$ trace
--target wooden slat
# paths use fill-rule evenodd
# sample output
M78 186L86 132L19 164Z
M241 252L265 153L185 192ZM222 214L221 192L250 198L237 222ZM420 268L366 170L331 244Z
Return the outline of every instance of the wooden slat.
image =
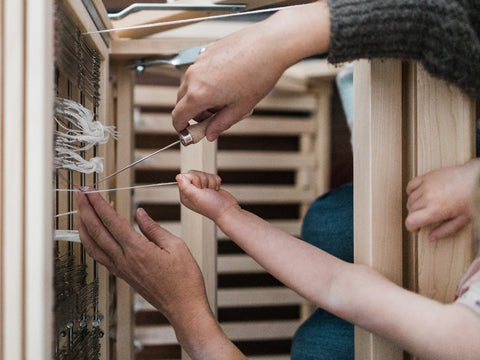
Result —
M218 156L218 167L222 170L295 170L307 168L312 171L315 164L315 159L313 154L306 154L303 156L295 152L282 152L224 151L219 151ZM138 170L157 170L178 169L180 162L180 153L177 151L165 151L160 154L152 157L136 165ZM135 158L140 159L156 150L152 149L145 150L135 150Z
M132 14L125 18L117 21L112 21L113 27L118 29L137 25L154 24L161 22L173 21L198 18L208 16L231 13L231 11L220 11L144 11ZM129 29L118 31L118 36L124 38L140 38L179 27L184 25L180 24L173 24L175 25L158 26L136 29ZM277 4L280 5L302 3L312 1L294 0L287 1L283 0L278 1L270 0L259 1L261 0L250 1L235 2L235 4L243 3L247 5L245 10L251 10L259 7L270 6ZM190 3L194 3L198 0L183 0L182 3L186 4ZM204 3L214 3L211 1L204 1Z
M264 268L249 256L245 255L217 255L217 274L242 273L252 273L265 272Z
M291 339L301 322L297 320L284 320L282 321L268 321L250 322L228 323L222 323L221 326L227 335L232 341L251 340L262 340Z
M132 106L133 98L132 90L133 84L133 73L124 71L125 64L118 64L111 69L116 82L117 94L116 110L117 118L117 130L120 134L117 143L117 159L116 168L121 169L132 162L133 142L133 110ZM133 297L133 293L131 287L123 280L117 277L116 281L117 299L117 320L116 351L118 360L129 360L133 358L133 309L132 305ZM132 218L131 207L131 199L130 192L126 191L116 194L115 204L117 212L129 220ZM127 170L115 177L116 183L116 187L129 187L133 182L133 171ZM107 186L106 181L101 186Z
M4 192L5 192L3 175L0 175L0 269L4 269L3 261L4 253L3 249L4 245L3 235L4 233L3 215L4 209ZM3 57L5 53L4 44L5 33L4 24L4 3L3 0L0 4L0 77L4 80L4 59ZM3 81L0 85L0 154L4 154L4 149L3 130L5 121L4 112L4 100L5 84ZM3 276L0 276L0 307L4 310L4 287ZM4 161L3 156L0 156L0 174L4 174ZM3 343L4 339L3 335L0 335L0 353L3 357ZM0 311L0 329L4 329L3 311Z
M300 234L302 222L300 219L287 219L285 220L268 220L272 225L281 230L295 236L299 236ZM180 222L175 221L167 222L163 222L161 221L157 223L175 235L181 237L181 227ZM217 239L221 240L223 239L227 239L227 236L221 231L217 228Z
M25 348L24 358L29 359L48 360L52 359L51 309L53 309L53 287L51 286L53 277L52 225L53 203L52 180L53 116L53 95L52 86L54 82L53 65L53 24L52 1L28 0L24 2L26 7L25 18L15 19L22 24L25 20L25 31L26 65L21 73L17 73L16 81L21 82L24 75L25 91L25 126L24 133L26 157L25 162L24 217L16 219L18 223L23 223L25 227L25 240L23 252L23 263L25 268L23 297L25 297L24 320L22 337ZM13 293L8 293L16 303L20 300ZM10 118L11 123L21 122L21 118ZM12 173L14 181L21 182L21 178ZM6 331L11 332L11 324L7 323ZM6 355L5 359L15 358ZM21 239L11 238L13 242ZM21 202L20 196L16 201Z
M474 140L475 132L475 102L458 88L443 81L431 78L421 66L417 65L417 127L417 170L419 175L438 168L463 164L474 156L475 150ZM455 235L437 242L428 241L429 226L424 228L418 233L418 293L443 302L453 302L457 285L461 277L473 260L472 229L470 225Z
M387 60L389 61L361 61L355 65L355 119L354 144L354 243L355 262L369 265L397 284L402 285L402 235L403 223L401 202L403 193L402 184L402 143L401 139L402 127L402 90L401 65L399 61ZM403 351L386 340L356 327L355 334L355 357L361 359L403 359Z
M290 289L278 287L279 288L253 288L231 289L220 289L218 296L218 307L238 307L261 306L297 305L305 301L298 295Z
M220 324L231 341L252 340L259 340L288 339L292 337L294 333L300 324L300 321L291 320L287 321L269 321L224 323ZM169 326L137 326L135 333L136 339L145 346L166 345L178 344L173 328Z
M286 111L314 111L316 108L316 101L315 96L311 94L287 92L273 92L256 106L257 109L265 110ZM153 107L173 107L175 105L177 96L177 89L173 87L166 87L143 85L139 85L135 87L134 96L134 102L136 106Z
M9 54L3 58L5 71L2 75L2 86L5 86L4 99L3 150L2 156L4 168L2 173L4 188L3 232L2 236L4 257L2 262L3 268L1 273L5 296L3 306L3 327L0 332L3 339L3 353L4 359L25 359L24 336L25 332L24 323L24 285L24 277L23 258L24 244L25 192L23 180L25 176L24 162L25 154L24 134L25 130L24 103L25 86L24 70L26 65L24 47L25 32L24 25L25 14L24 3L16 0L4 0L4 45Z
M216 264L217 243L216 242L216 226L214 222L182 205L181 208L182 239L187 243L201 270L204 277L205 288L208 300L213 313L216 314L216 295L217 287ZM187 169L195 168L202 171L210 173L216 173L216 142L208 142L205 138L193 147L181 147L181 156L182 172L186 172ZM178 199L178 189L175 189L176 198ZM187 357L184 353L181 358Z
M312 134L316 131L316 125L313 119L304 117L284 116L280 115L270 116L262 116L254 115L239 122L225 132L222 136L233 135L266 135L270 136L281 135L289 135ZM174 134L176 133L172 125L171 114L167 113L142 113L136 125L135 130L137 134Z
M300 190L292 186L276 185L267 186L263 185L255 186L247 186L229 185L222 187L231 193L242 203L259 204L298 203L304 201L311 201L314 195L313 190ZM171 186L158 186L160 187L140 188L135 190L135 200L137 203L152 204L160 203L167 204L179 204L179 198L178 190Z

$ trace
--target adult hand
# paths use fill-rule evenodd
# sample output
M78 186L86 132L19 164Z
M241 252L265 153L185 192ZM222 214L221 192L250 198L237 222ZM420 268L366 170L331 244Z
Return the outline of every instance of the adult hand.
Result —
M450 167L432 171L411 180L407 186L408 199L407 203L408 215L406 219L406 226L409 231L415 231L427 225L432 227L429 233L429 239L433 241L455 234L470 222L472 218L471 207L472 192L480 167L479 159L474 159L461 166Z
M172 113L173 125L178 132L187 127L190 119L201 121L215 114L206 130L206 136L209 141L213 141L224 131L251 113L255 105L272 89L284 70L303 58L328 49L330 32L329 14L328 5L324 2L315 2L306 6L281 11L264 21L247 27L207 46L204 52L200 54L186 72L177 96L177 103Z
M172 323L183 322L185 316L209 311L202 274L189 250L184 242L161 227L147 215L143 209L138 209L136 215L137 222L144 236L135 231L125 218L121 217L98 193L88 193L76 192L80 217L79 228L80 237L87 253L101 264L105 265L110 272L126 281L148 301L162 312Z
M175 176L179 186L180 195L180 199L183 204L190 209L207 217L216 222L223 215L232 209L240 209L237 200L231 194L224 190L220 189L221 178L217 175L194 170L191 170L187 173Z

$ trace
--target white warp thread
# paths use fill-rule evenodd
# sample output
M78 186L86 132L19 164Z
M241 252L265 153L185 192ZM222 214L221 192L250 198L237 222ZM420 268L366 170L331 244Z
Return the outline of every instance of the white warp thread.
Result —
M55 215L55 218L68 215L74 214L78 213L78 210L73 210L75 211L71 211L64 213L62 213Z
M79 232L75 230L55 230L55 241L79 242L80 242Z
M55 168L69 169L75 171L87 174L95 173L103 173L103 158L99 157L94 157L89 160L85 159L74 151L69 149L61 148L56 147L56 152L58 156L55 157L54 162Z
M107 126L98 121L94 121L94 115L91 111L75 101L60 98L56 98L55 105L55 120L62 131L56 131L55 146L56 156L54 160L55 168L59 168L68 169L84 173L103 172L103 159L99 157L95 157L89 160L83 158L78 152L85 151L98 144L104 144L108 141L110 136L116 138L117 134L113 126Z
M162 186L175 185L179 183L175 182L167 182L165 183L161 183L142 185L133 186L129 187L115 188L109 189L93 190L89 190L89 189L88 185L80 189L56 189L57 192L73 192L80 191L84 193L96 193L109 192L123 190L127 190L141 188L155 187ZM62 214L60 215L65 215L69 213L64 213L66 214Z

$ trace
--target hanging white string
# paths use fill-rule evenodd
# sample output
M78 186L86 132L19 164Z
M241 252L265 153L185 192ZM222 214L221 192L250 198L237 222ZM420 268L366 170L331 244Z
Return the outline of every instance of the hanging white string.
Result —
M97 144L104 144L108 142L110 136L117 137L117 133L114 126L108 126L104 125L99 121L94 121L94 116L93 112L75 101L61 98L56 98L55 105L55 119L57 123L64 131L55 131L56 139L56 147L65 147L77 151L82 151L87 150ZM71 127L65 126L61 120L71 124ZM71 145L76 143L83 143L83 146Z
M55 230L55 241L79 242L81 242L80 240L79 233L77 230Z
M73 210L75 211L71 211L63 213L62 213L55 215L55 218L68 215L74 214L78 213L78 210Z
M166 186L179 184L176 182L167 182L165 183L161 183L142 185L133 186L129 187L113 188L112 189L90 190L87 186L83 187L80 189L56 189L57 192L73 192L80 191L84 193L96 193L109 192L122 190L126 190L153 187Z
M69 149L61 148L56 148L57 155L54 160L55 169L56 168L68 169L72 170L87 174L90 174L94 172L99 173L103 173L103 158L99 157L94 157L89 160L85 159L74 151Z
M99 173L103 172L103 158L99 157L95 157L90 159L85 159L78 153L89 149L98 144L104 144L108 141L110 136L116 137L117 133L112 126L107 126L98 121L95 121L93 112L76 102L71 100L60 98L56 98L55 105L55 120L61 131L56 131L55 146L56 155L54 159L55 168L59 168L68 169L88 174L95 172Z
M233 13L200 17L180 20L160 22L156 23L125 27L110 29L101 30L88 32L83 33L83 35L95 34L100 33L106 33L119 31L133 29L149 28L152 27L166 26L178 24L182 24L201 21L219 19L223 18L240 16L279 11L280 10L305 6L309 4L300 4L298 5L294 5L264 9L255 10L242 12L238 13Z

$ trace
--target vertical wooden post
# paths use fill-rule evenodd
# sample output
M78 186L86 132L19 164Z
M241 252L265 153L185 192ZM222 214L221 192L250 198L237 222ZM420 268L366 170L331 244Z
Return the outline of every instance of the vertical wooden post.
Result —
M216 258L217 252L216 231L216 227L214 223L208 219L188 209L182 205L181 208L181 227L182 239L186 242L199 265L204 277L207 294L212 311L216 313L217 304L216 299L217 284L216 275ZM181 147L181 171L185 172L192 169L199 170L211 173L216 173L216 142L211 143L204 139L200 142L186 147ZM182 351L182 359L189 359L188 355Z
M118 63L112 69L116 82L116 108L117 130L119 134L116 151L117 156L116 163L116 168L121 169L132 162L134 145L133 142L133 73L126 70L126 63ZM134 319L133 310L133 292L129 285L122 279L117 278L116 284L117 296L117 324L116 357L119 360L129 360L133 359L133 323ZM123 216L130 220L132 217L132 201L130 192L126 191L116 195L115 202L116 210ZM129 169L116 176L116 187L127 187L133 185L133 172Z
M356 63L354 76L355 96L354 145L354 214L355 262L369 265L397 284L402 285L402 230L403 226L401 202L402 198L402 86L401 61L388 60L386 61L361 61ZM386 341L359 328L355 329L355 358L360 359L403 359L403 351Z
M30 359L51 360L52 341L51 326L51 312L53 301L52 275L53 271L52 217L53 211L53 194L52 190L53 178L52 166L53 122L53 24L52 1L26 0L26 55L27 63L25 69L25 145L26 149L25 172L25 247L24 252L25 260L25 334L25 358Z
M8 57L3 49L1 55L2 101L2 135L1 207L1 286L1 304L0 359L19 359L34 358L42 360L51 359L51 322L52 296L52 188L52 123L53 47L52 43L53 29L51 2L5 0L0 5L2 48L8 50Z
M4 114L3 100L5 88L4 90L5 83L0 84L0 174L4 174L4 161L3 157L4 149L3 130L5 121ZM3 226L4 190L4 180L2 175L0 175L0 271L2 274L4 270L3 259L4 254L3 249L3 233L4 224ZM4 24L4 3L2 0L0 3L0 77L4 79L4 61L3 57L5 52L4 49L4 39L5 35ZM4 329L3 313L4 307L4 291L3 276L0 275L0 329ZM0 338L0 359L3 359L3 334Z
M314 93L317 95L317 112L315 116L316 120L315 158L316 160L316 170L315 179L316 183L315 194L320 195L325 193L330 190L331 151L331 98L332 94L333 80L329 79L327 80L321 80L312 85Z
M2 331L4 351L3 359L20 359L25 358L24 338L24 284L23 251L25 238L24 223L22 219L25 219L24 207L25 199L23 178L25 178L24 160L25 142L24 135L25 125L24 102L24 76L23 72L25 64L24 34L24 22L25 10L23 1L8 0L4 2L4 44L10 55L4 57L4 72L2 76L2 83L8 91L4 91L4 116L5 122L3 126L3 155L4 168L2 174L4 185L4 204L5 208L3 214L3 266L2 273L5 297L2 312L4 321Z
M110 359L110 335L109 331L110 321L110 275L107 269L98 263L94 263L97 268L99 298L99 313L103 315L103 319L101 323L101 328L104 334L103 338L100 339L100 359L105 360ZM102 59L100 70L101 74L100 79L100 89L103 89L102 93L104 97L100 103L98 111L99 118L107 125L115 125L112 90L109 80L110 73L109 70L109 63L108 59ZM111 138L108 143L99 147L99 155L105 159L105 163L104 174L109 174L113 173L116 165L115 148L115 140Z
M415 86L417 99L415 110L412 114L415 118L411 120L416 123L416 131L413 142L417 144L414 153L417 166L415 176L424 174L432 170L444 167L463 164L474 156L475 112L475 102L456 87L440 80L431 78L420 65L416 65ZM428 234L430 227L423 228L418 234L417 245L417 291L421 294L442 302L449 302L453 301L456 288L460 278L473 259L471 226L467 226L459 233L447 239L435 242L428 241Z

